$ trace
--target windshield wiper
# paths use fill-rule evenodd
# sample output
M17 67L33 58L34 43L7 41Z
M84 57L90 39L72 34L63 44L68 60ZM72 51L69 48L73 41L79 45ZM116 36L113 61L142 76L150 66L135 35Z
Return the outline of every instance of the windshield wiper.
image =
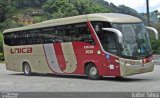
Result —
M147 50L145 46L143 44L142 40L139 39L137 35L136 37L136 41L140 50L140 52L139 54L138 52L139 56L143 53L141 53L141 48L143 48L147 54L148 57L150 54ZM145 56L146 56L146 55L145 54Z
M147 50L145 46L142 44L141 43L142 49L143 47L149 57L150 54Z

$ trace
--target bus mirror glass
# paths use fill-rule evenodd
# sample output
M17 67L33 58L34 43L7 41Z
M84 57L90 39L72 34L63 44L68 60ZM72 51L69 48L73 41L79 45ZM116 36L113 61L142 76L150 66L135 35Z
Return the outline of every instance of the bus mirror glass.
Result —
M158 32L155 28L146 26L147 29L154 32L155 34L155 39L158 40L159 39Z
M102 30L109 31L113 32L117 35L119 43L121 43L122 45L123 41L123 37L122 32L116 29L112 28L102 28Z

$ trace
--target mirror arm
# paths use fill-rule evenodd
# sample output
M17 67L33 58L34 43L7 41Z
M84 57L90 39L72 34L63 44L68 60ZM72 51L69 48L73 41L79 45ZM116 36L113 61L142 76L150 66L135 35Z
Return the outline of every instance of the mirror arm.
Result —
M146 26L147 29L153 31L155 34L155 39L158 40L159 39L158 32L155 28Z
M102 28L102 30L110 31L116 33L116 34L118 37L118 39L119 43L123 43L123 37L122 32L116 29L112 28Z

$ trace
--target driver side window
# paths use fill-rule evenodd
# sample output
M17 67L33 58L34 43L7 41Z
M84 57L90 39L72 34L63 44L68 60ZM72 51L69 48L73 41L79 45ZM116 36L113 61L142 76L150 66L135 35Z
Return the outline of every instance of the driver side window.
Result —
M99 39L101 43L104 50L112 54L117 55L118 55L118 49L117 45L118 47L117 39L118 39L116 35L115 34L115 33L107 31L102 30L102 28L111 28L111 27L110 23L106 22L92 22L92 24Z
M116 52L118 52L116 43L116 39L114 35L114 34L111 33L113 32L106 32L105 31L104 36L101 42L104 49L106 51L113 54L117 55L118 53Z

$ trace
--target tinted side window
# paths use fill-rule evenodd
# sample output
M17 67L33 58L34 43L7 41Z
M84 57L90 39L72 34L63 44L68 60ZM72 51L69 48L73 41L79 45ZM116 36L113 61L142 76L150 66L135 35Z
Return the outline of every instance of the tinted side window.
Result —
M94 28L94 30L95 30L98 37L102 45L104 50L113 54L118 55L118 46L117 39L118 39L114 32L112 32L106 31L101 29L104 28L110 28L111 26L109 23L105 22L92 22L92 24Z
M58 40L62 42L71 42L72 41L71 38L71 34L72 26L71 25L68 25L64 26L58 26L57 29L57 40Z
M5 34L4 35L4 41L6 45L14 46L23 45L27 45L38 44L42 44L43 42L43 40L41 34L42 34L40 30L29 30L31 31L26 31L16 32Z
M4 42L6 45L10 45L11 46L15 45L16 41L16 35L13 33L8 33L4 34Z
M50 28L44 28L43 31L42 38L43 36L44 43L58 43L71 42L72 40L71 41L71 37L70 33L72 29L71 25L67 25L63 26L59 26Z
M38 29L36 30L32 30L28 31L26 37L27 35L26 40L27 40L26 45L37 44L42 44L43 42L42 35L41 37L42 31Z
M55 43L57 38L57 32L54 27L50 28L44 28L42 31L44 32L41 34L43 41L44 44L49 43Z
M105 37L101 40L101 42L103 47L105 51L109 52L116 55L118 54L117 42L116 44L117 41L116 40L116 35L112 32L105 32L103 36Z
M6 45L14 46L21 45L25 45L27 40L26 39L26 32L23 31L23 32L10 33L4 34L4 41Z
M80 24L75 24L59 26L46 28L37 29L33 30L23 31L19 32L11 33L4 34L4 41L6 45L12 45L10 46L19 45L26 45L39 44L56 43L73 42L84 42L92 44L94 44L94 41L88 27L86 23L78 23Z
M27 32L23 31L25 32L18 32L14 33L16 34L16 43L13 45L26 45L27 43Z
M71 36L72 34L72 40L74 41L87 42L85 43L95 44L91 34L88 27L86 23L82 23L80 24L76 24L74 27L74 32L72 32Z

